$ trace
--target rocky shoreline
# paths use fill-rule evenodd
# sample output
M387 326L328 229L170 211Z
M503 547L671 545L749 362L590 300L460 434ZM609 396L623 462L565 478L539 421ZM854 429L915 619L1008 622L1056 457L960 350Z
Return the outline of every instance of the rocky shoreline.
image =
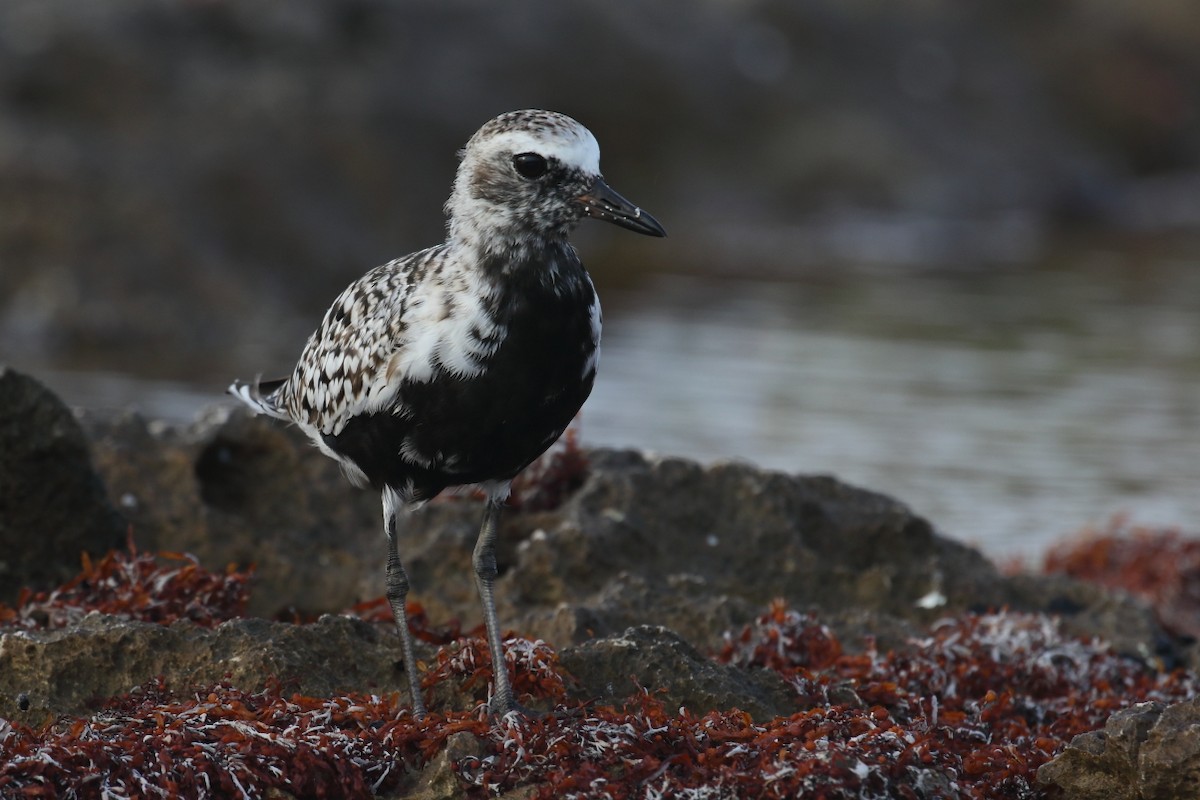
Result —
M1197 667L1195 647L1163 630L1151 606L1131 596L1058 575L1004 575L978 552L944 536L898 501L821 476L790 476L732 463L708 465L629 451L591 450L579 486L552 509L509 511L501 533L498 597L502 622L527 640L548 642L573 680L567 699L617 707L639 692L657 692L665 707L699 715L740 709L759 725L796 712L796 675L736 664L729 637L756 624L773 601L817 615L846 653L903 653L945 621L1002 609L1014 614L1052 615L1063 637L1108 642L1113 655L1143 668ZM156 678L177 689L222 683L251 692L278 680L303 696L324 697L349 692L404 693L396 636L384 625L337 614L383 594L383 548L376 495L351 489L334 466L290 430L219 407L188 428L175 428L129 416L119 419L77 418L35 380L10 370L0 370L0 545L5 555L0 600L12 607L31 600L28 590L48 592L79 570L81 550L95 557L123 547L130 531L140 551L187 551L212 572L255 565L247 614L208 626L185 620L164 624L93 612L52 627L0 627L0 717L9 725L39 726L52 719L93 715L99 704ZM1137 706L1066 750L1044 774L1070 797L1143 797L1097 793L1096 785L1161 786L1163 770L1195 769L1200 749L1143 749L1172 738L1152 733L1159 724L1184 729L1196 711L1188 704ZM469 558L479 512L470 496L434 502L411 517L401 539L417 600L429 621L479 623ZM469 708L471 692L460 686L436 696L435 712ZM418 658L431 664L442 657L441 646L426 642ZM855 700L836 686L824 698ZM1190 797L1181 787L1154 797Z

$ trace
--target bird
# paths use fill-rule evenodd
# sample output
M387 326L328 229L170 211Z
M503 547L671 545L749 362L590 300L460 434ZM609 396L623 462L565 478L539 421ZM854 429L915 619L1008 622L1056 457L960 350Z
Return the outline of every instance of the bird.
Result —
M461 151L450 197L445 204L445 242L377 266L352 283L333 301L286 379L232 383L228 391L254 412L294 424L357 485L380 490L386 543L386 595L398 630L414 717L426 716L406 610L410 581L399 555L397 519L451 487L478 487L486 499L472 562L494 674L487 712L495 718L533 713L517 703L507 671L494 597L498 519L513 479L561 436L591 392L599 360L602 319L600 302L589 275L568 237L585 216L649 236L667 236L661 223L607 185L600 171L598 141L586 127L562 113L530 108L501 114L482 125Z

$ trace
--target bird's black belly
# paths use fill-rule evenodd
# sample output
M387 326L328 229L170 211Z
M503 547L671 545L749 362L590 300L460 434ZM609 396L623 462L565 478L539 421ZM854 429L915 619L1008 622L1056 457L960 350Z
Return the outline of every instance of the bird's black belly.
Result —
M590 316L593 292L589 282L569 297L524 292L507 313L507 335L476 376L460 377L438 368L430 381L403 381L397 398L403 414L387 411L352 418L338 435L324 437L327 446L353 461L376 487L390 486L414 500L432 497L448 486L512 478L558 439L591 392L595 370L587 368L596 346Z

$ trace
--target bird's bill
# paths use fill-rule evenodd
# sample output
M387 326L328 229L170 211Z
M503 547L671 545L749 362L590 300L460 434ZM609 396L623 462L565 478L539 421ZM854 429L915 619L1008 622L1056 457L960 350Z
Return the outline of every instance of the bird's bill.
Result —
M609 222L638 233L664 238L667 234L661 224L650 215L626 199L606 184L603 179L597 178L591 189L576 200L583 205L588 216Z

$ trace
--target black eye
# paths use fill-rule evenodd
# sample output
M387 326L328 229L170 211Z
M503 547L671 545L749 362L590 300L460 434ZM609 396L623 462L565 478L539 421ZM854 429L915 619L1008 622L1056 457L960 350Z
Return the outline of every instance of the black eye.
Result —
M548 163L544 157L535 153L527 153L514 154L512 161L514 167L519 174L528 179L535 179L540 177L546 173L548 169Z

